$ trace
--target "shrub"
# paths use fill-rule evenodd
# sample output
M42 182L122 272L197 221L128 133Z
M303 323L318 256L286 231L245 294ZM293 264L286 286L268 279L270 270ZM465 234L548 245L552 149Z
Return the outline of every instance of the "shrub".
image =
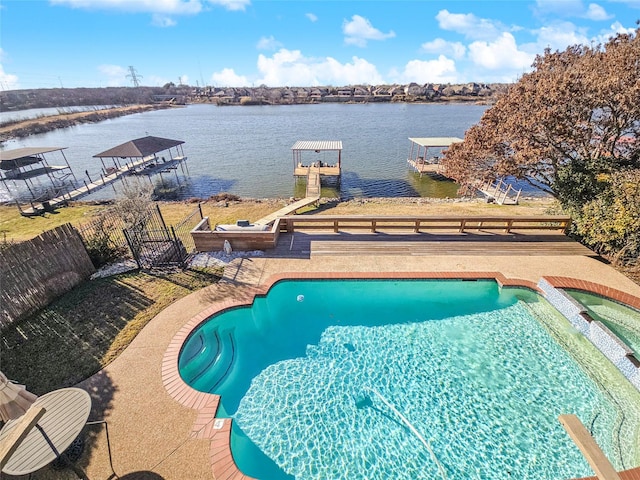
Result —
M575 226L576 233L582 237L583 241L597 252L611 257L617 263L625 265L637 264L640 253L640 169L622 171L602 176L598 179L609 186L598 197L584 204L582 209L578 211Z

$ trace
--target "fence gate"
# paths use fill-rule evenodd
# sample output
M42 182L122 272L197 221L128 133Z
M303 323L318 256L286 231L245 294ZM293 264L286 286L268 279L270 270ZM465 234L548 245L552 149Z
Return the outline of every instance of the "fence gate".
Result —
M136 225L123 230L125 237L139 268L148 269L154 267L172 265L183 265L187 257L186 249L181 241L167 228L158 206L156 204Z

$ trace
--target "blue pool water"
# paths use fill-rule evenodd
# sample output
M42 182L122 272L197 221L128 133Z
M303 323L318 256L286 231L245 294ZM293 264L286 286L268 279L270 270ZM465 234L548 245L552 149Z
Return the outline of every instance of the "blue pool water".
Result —
M558 421L558 414L574 413L583 421L618 469L624 467L616 426L620 412L533 315L545 313L546 302L525 289L500 289L494 281L432 281L404 280L330 281L281 281L264 297L257 298L252 308L237 308L211 318L194 331L183 347L178 365L183 379L197 389L222 395L219 416L233 416L232 453L242 473L261 479L539 479L573 478L593 473ZM409 428L398 415L398 411L414 428Z
M602 322L640 358L640 312L624 305L615 302L598 295L583 291L567 289L567 293L573 297L582 305L586 308L591 317Z

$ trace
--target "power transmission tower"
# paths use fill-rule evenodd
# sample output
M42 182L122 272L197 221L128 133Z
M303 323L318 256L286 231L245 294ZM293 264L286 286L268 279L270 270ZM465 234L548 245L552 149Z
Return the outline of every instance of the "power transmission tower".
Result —
M130 73L126 75L127 78L131 78L132 84L133 82L134 87L138 87L140 86L139 79L143 78L143 76L138 74L133 66L129 66L129 71Z

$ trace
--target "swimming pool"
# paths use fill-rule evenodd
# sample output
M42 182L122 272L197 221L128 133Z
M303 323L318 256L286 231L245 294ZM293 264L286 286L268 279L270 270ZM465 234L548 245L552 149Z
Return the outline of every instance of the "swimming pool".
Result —
M566 292L578 301L581 305L585 307L592 318L600 321L629 347L633 350L638 359L640 356L640 312L629 307L608 299L596 294L579 290L569 289L565 289Z
M592 474L586 463L557 420L561 413L576 413L618 469L638 465L639 402L637 392L579 335L537 295L525 289L501 288L493 281L355 280L281 281L273 286L266 297L257 297L252 308L237 308L212 317L192 332L182 349L178 364L182 378L196 389L222 395L218 416L234 418L231 446L234 458L242 473L261 479L445 478L546 479L569 478ZM574 357L586 362L578 367Z

